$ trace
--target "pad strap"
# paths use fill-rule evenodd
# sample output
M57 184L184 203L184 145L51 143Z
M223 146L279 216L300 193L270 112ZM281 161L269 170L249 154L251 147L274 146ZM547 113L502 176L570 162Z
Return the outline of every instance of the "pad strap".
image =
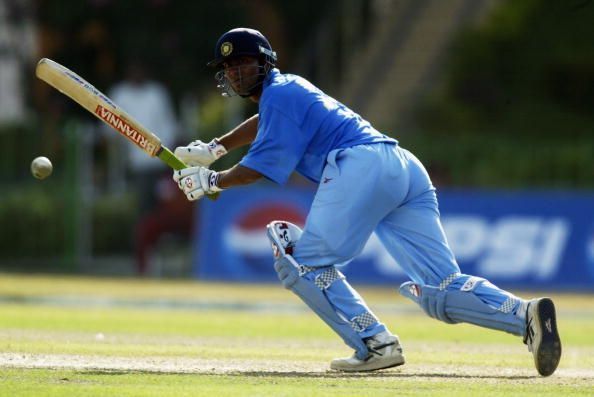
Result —
M315 278L315 285L322 290L327 290L333 282L337 280L341 280L346 279L344 275L333 266L322 272L324 273L318 274Z
M365 312L350 320L351 326L356 332L362 332L372 325L378 323L379 319L369 312Z
M457 278L462 274L458 272L451 274L443 280L442 281L439 285L438 287L440 291L441 291L445 290L448 286L450 284Z

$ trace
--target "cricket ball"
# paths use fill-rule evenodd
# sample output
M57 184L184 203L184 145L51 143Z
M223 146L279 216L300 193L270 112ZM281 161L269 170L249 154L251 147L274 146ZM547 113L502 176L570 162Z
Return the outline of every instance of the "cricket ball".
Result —
M41 156L34 159L31 164L31 172L34 177L38 179L43 179L51 175L53 168L51 161L47 157Z

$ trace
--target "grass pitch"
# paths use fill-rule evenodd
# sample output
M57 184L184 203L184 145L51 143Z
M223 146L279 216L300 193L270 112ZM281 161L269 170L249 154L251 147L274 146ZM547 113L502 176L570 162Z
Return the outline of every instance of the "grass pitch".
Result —
M408 363L398 368L366 374L344 374L328 371L331 358L352 354L338 338L291 293L276 285L215 284L181 281L0 275L0 396L212 396L438 396L514 396L523 395L564 396L593 395L594 384L594 297L587 295L553 295L558 311L558 324L562 337L564 353L559 369L549 378L540 378L534 369L531 355L517 337L468 325L448 325L426 317L418 307L398 296L393 289L359 288L376 314L401 338ZM534 294L518 294L527 298Z

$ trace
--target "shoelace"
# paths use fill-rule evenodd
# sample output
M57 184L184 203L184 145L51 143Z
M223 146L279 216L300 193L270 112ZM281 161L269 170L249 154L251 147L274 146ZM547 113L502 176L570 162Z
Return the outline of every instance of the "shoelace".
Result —
M386 343L378 345L372 347L368 345L368 348L369 352L373 353L380 356L383 356L383 354L378 351L389 346L395 345L395 342L388 342L390 343Z
M532 344L535 333L535 332L532 327L532 323L533 319L531 318L530 318L526 326L526 332L523 340L524 344L527 344L530 350Z

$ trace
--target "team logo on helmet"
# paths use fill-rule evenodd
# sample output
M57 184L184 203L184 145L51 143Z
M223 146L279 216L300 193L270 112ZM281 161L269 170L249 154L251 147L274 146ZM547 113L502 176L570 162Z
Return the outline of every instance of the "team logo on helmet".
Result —
M220 49L221 53L223 56L227 56L231 54L233 50L233 46L231 42L224 42L223 44L222 42Z

